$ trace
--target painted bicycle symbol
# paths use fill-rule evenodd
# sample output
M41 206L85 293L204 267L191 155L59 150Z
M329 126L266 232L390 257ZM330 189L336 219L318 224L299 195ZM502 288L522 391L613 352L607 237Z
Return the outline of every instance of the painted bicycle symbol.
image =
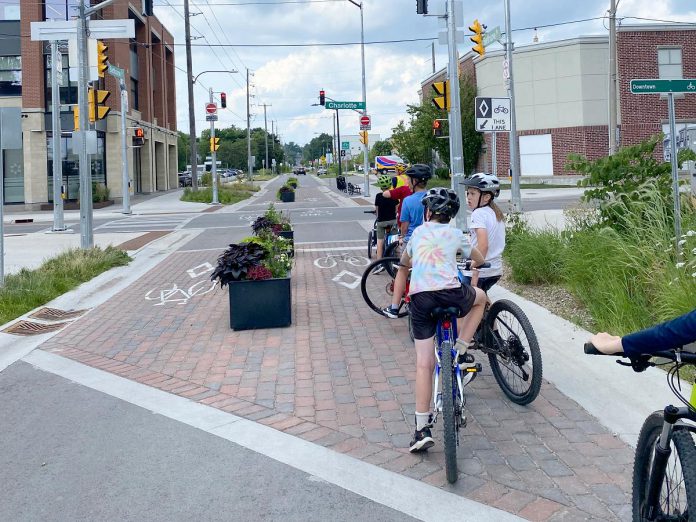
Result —
M187 289L180 288L175 284L168 288L158 290L156 289L150 290L145 296L145 300L150 300L159 301L153 306L162 306L168 303L175 303L179 305L186 305L190 299L196 296L204 295L214 290L216 283L206 280L202 280L193 284Z
M363 267L369 265L370 261L366 258L362 256L358 256L346 253L340 254L328 254L325 256L314 260L314 265L319 268L324 269L332 268L337 266L338 262L342 262L357 267Z
M310 209L301 212L297 214L300 217L304 217L325 216L332 215L332 212L324 210L316 209Z
M498 113L503 112L501 113L506 114L510 111L509 110L507 107L500 105L494 109L494 113Z
M693 82L690 82L687 86L687 90L696 90L696 85L693 84Z

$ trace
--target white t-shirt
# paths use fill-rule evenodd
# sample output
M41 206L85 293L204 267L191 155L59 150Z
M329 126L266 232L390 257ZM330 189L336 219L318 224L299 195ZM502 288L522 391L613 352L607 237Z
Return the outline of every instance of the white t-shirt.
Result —
M475 209L471 214L470 225L471 243L473 247L478 247L478 243L476 233L476 229L485 229L488 237L488 249L485 261L491 265L490 268L485 268L480 270L479 275L482 278L502 275L502 254L505 247L505 225L504 221L498 221L494 211L488 206Z
M456 255L459 250L463 251L465 256L470 255L470 246L464 233L459 229L446 224L431 222L425 222L414 230L406 248L408 254L411 258L412 268L409 291L410 295L425 291L433 291L460 287L456 259Z

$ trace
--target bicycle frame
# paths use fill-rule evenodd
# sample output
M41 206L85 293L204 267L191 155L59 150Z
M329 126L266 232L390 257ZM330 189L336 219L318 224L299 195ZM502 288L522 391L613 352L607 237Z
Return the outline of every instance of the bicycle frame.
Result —
M453 316L446 320L442 320L437 323L434 347L436 361L433 384L434 418L434 422L442 409L442 402L441 393L445 393L446 389L439 393L439 385L442 371L441 360L441 348L444 342L450 341L451 345L452 360L457 362L459 354L459 350L454 348L457 337L457 326L456 317ZM453 388L451 392L456 405L459 398L459 405L463 407L465 400L464 396L461 370L458 364L454 365L455 378L453 381Z

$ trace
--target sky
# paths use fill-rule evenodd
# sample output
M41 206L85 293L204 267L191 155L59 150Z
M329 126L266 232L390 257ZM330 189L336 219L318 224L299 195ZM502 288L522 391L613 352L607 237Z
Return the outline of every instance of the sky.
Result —
M362 101L360 30L360 9L348 0L190 0L191 22L192 43L193 76L205 71L234 70L238 73L205 73L200 76L194 87L197 135L210 125L205 119L204 107L209 98L208 88L227 94L227 110L219 109L218 129L230 126L246 127L246 74L250 70L252 127L264 127L264 103L268 130L276 129L282 141L304 144L321 132L333 133L333 112L317 106L319 89L335 100ZM441 23L437 17L416 15L416 0L363 0L366 74L367 108L372 120L372 130L387 138L399 120L406 119L406 106L417 102L421 82L433 73L431 42L435 39L435 66L438 71L447 64L447 47L436 42ZM510 0L512 34L515 45L531 44L536 31L540 43L593 34L607 34L606 15L610 0L561 1L557 0ZM183 0L155 0L155 14L174 35L178 129L189 133ZM655 23L659 20L696 23L696 3L692 0L618 0L618 15L622 24ZM498 25L505 32L504 2L476 2L465 0L463 22L466 43L459 44L460 56L470 50L468 25L476 18L491 29ZM358 134L358 113L341 110L341 134ZM430 14L444 11L445 0L429 0ZM394 40L417 40L394 43L374 43ZM339 46L307 44L349 43Z

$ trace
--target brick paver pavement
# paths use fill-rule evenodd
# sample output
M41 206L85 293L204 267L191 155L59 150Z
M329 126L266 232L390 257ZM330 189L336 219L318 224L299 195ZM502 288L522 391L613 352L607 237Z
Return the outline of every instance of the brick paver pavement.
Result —
M425 455L412 455L405 451L413 428L415 359L405 320L389 320L371 312L362 299L359 288L350 288L331 280L344 270L359 274L361 269L339 262L335 268L319 269L312 262L326 253L297 250L292 278L293 324L290 328L235 332L229 329L227 289L211 288L205 263L215 264L216 251L177 252L125 290L69 326L40 348L136 381L239 415L363 460L533 520L629 520L632 450L548 382L543 383L541 394L533 404L523 407L509 403L497 386L484 359L484 373L468 387L469 425L461 432L458 453L461 476L455 485L446 484L440 421L434 430L438 444ZM350 284L353 277L345 273L340 281Z

